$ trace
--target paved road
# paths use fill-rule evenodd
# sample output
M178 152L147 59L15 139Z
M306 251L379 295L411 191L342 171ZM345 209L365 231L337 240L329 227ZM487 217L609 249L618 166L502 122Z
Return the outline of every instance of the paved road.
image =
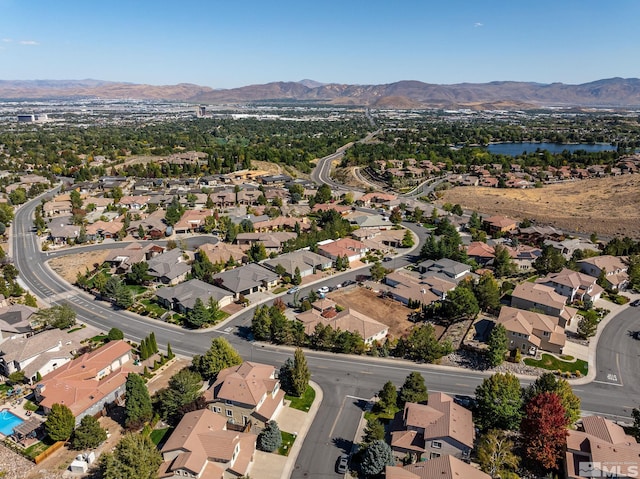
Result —
M334 476L335 459L343 449L351 446L346 442L355 436L360 416L361 398L371 398L388 379L400 386L409 372L416 369L422 373L430 390L458 394L471 394L487 373L446 368L398 360L362 357L351 357L319 352L306 352L314 380L324 389L324 400L296 463L292 478ZM98 327L105 331L113 327L119 327L129 339L138 341L153 330L160 345L171 343L174 352L188 356L204 352L215 335L224 334L244 358L279 366L292 354L292 349L248 342L245 337L253 312L251 307L223 326L223 331L190 331L114 309L73 287L52 272L45 264L47 256L38 250L38 243L31 229L33 211L38 201L31 201L17 211L13 226L12 243L14 261L20 272L21 281L35 294L51 304L67 301L77 312L79 320ZM595 382L577 387L575 391L582 399L583 410L593 413L600 413L613 418L629 418L631 408L637 406L638 389L634 382L638 368L637 349L640 345L633 342L627 343L627 329L638 328L639 321L635 310L622 313L606 329L598 349L598 364L611 364L610 356L615 353L621 383L608 381L604 369ZM354 271L342 276L333 276L321 284L334 285L356 275ZM399 267L408 262L407 258L399 257L393 267ZM411 228L418 233L421 240L427 235L423 228ZM618 351L605 345L618 345ZM309 287L302 290L304 296Z

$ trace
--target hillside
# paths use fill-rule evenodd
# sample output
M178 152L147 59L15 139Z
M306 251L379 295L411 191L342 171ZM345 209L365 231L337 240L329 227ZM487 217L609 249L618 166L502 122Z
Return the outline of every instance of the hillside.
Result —
M595 232L602 237L625 236L640 239L640 175L625 175L616 177L583 180L531 189L506 189L475 187L457 187L447 190L439 203L460 204L463 208L481 212L486 215L498 214L521 220L527 218L536 220L541 224L551 224L561 229L588 234Z
M612 78L576 85L558 83L546 84L527 82L495 82L479 84L467 83L448 85L429 84L417 81L401 81L384 85L362 85L324 84L309 79L298 82L276 82L230 89L217 89L191 84L166 85L162 86L92 80L68 80L0 81L0 99L26 99L81 98L169 100L211 104L255 102L269 100L281 100L314 101L332 104L404 109L421 108L525 109L554 106L601 107L640 107L640 79Z

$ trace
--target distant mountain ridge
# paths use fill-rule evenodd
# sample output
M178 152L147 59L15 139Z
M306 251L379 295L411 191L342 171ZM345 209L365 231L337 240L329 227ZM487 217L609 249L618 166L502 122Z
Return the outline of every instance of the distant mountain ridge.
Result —
M640 79L611 78L577 85L559 83L545 84L530 82L499 81L487 83L464 83L447 85L431 84L418 81L402 81L381 85L371 85L327 84L307 79L297 82L275 82L229 89L218 89L186 83L162 86L94 80L34 80L16 81L0 80L0 99L66 99L81 98L167 100L201 103L241 103L274 100L291 100L324 102L328 104L407 109L416 108L527 109L552 106L583 107L640 107Z

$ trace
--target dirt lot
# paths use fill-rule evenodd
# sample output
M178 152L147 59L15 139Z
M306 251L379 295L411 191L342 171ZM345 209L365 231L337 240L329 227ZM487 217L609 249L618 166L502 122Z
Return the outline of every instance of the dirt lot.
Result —
M390 299L381 299L377 294L370 290L361 287L351 288L352 289L334 291L328 294L329 298L336 302L339 306L352 308L388 326L390 336L397 338L406 334L414 324L407 319L411 311L400 303Z
M617 177L583 180L535 189L505 189L474 187L456 187L445 192L439 203L458 203L464 208L478 211L485 215L492 214L504 215L517 219L530 218L544 224L550 224L569 232L577 232L589 234L595 231L600 237L627 236L634 238L640 238L640 175L625 175Z
M86 269L92 270L95 263L102 264L110 251L108 250L101 250L75 254L53 259L49 261L49 266L58 274L70 283L74 283L77 277L78 272L85 273Z

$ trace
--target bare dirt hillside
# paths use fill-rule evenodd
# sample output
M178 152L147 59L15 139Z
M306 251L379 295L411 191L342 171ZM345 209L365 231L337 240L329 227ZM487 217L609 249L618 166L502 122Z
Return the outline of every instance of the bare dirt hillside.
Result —
M519 220L529 218L545 224L550 224L567 231L586 233L596 232L600 237L627 236L640 239L640 175L626 175L610 178L583 180L535 189L505 189L474 187L457 187L446 191L438 203L459 203L463 208L477 211L484 215L500 214Z
M84 273L88 270L93 270L95 263L102 264L109 253L108 249L100 251L94 251L68 255L50 260L49 265L51 269L61 276L67 281L71 283L75 283L78 273Z

